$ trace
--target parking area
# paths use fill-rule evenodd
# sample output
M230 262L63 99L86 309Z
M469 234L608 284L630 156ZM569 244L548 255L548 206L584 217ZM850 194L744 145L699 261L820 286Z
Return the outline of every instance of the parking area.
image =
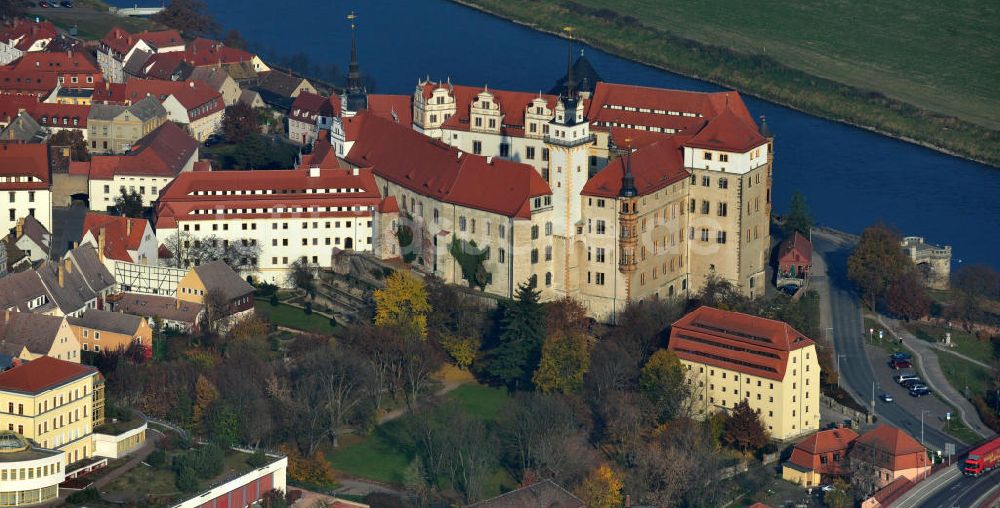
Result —
M924 427L943 430L946 423L946 415L950 408L933 394L927 396L915 397L911 396L906 388L898 384L893 380L893 376L904 373L920 374L914 369L893 370L888 365L889 354L882 348L866 345L865 350L869 357L878 384L875 388L876 402L876 411L885 404L894 404L914 415L919 415L924 412ZM913 424L904 424L903 429L919 440L921 431L919 423ZM881 398L881 393L888 393L893 398L893 402L884 402Z

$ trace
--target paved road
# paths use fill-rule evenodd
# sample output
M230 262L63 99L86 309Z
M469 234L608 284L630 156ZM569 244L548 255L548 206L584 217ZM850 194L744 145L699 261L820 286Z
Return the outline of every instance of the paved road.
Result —
M847 260L853 247L854 241L814 230L812 237L814 249L823 259L814 260L814 275L810 283L820 293L824 304L829 306L823 326L833 329L825 332L833 338L835 355L844 355L840 360L842 386L854 395L858 401L870 401L875 374L864 348L863 322L859 300L847 276ZM907 430L919 439L920 415L915 416L896 404L878 404L875 412L882 421ZM936 449L943 449L946 442L959 443L956 439L936 429L924 426L925 444ZM821 273L825 261L826 276Z

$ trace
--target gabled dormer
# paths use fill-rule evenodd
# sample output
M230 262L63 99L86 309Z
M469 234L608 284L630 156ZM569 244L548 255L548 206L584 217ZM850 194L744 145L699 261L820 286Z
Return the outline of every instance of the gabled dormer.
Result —
M440 129L443 123L452 117L457 110L453 87L449 81L440 83L436 83L429 80L419 80L416 86L413 98L413 119L414 129L432 137L440 137Z
M544 98L538 97L531 102L527 107L525 113L525 136L531 138L541 138L549 133L549 123L553 118L555 113Z
M477 95L470 106L470 130L476 132L499 133L502 123L503 116L500 107L499 103L494 95L488 91L488 88L484 88L484 90Z

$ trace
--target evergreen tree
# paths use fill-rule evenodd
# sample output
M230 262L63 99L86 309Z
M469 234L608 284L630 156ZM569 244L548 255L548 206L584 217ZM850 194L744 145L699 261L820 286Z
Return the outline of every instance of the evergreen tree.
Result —
M120 191L120 195L115 200L115 205L120 216L132 218L142 218L144 209L142 197L134 190L128 192L123 186Z
M540 292L536 290L537 280L533 277L528 281L519 285L514 300L506 303L501 323L501 333L498 346L493 350L488 369L490 375L514 389L530 385L531 376L538 365L545 334L544 315L543 308L539 302Z
M792 235L795 231L808 238L810 230L812 226L812 222L804 195L797 191L793 194L789 211L785 218L783 228L787 235Z

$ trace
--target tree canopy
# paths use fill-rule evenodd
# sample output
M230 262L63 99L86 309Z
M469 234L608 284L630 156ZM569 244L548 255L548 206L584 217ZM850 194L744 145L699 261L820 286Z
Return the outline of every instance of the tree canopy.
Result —
M88 148L86 141L83 137L82 132L76 129L64 129L55 133L50 137L49 146L65 146L70 148L70 157L72 161L89 161L91 157Z
M530 387L531 377L538 365L545 336L545 329L543 308L539 302L540 293L536 288L537 280L532 278L519 285L513 301L504 302L500 326L501 332L498 345L493 351L489 361L488 372L494 378L512 388Z
M259 114L249 105L242 102L237 103L226 107L224 113L222 125L223 136L231 143L240 143L252 135L260 133Z
M219 32L219 25L207 11L207 5L200 0L171 0L164 10L151 17L153 21L177 30L188 37L213 37Z
M812 226L812 220L806 202L804 195L797 191L792 196L789 212L784 218L783 228L786 234L790 235L797 232L809 239L810 236L810 230Z
M142 218L144 213L143 198L133 189L130 193L123 187L120 191L120 195L115 198L115 206L119 214L126 217L135 218Z
M912 268L912 263L901 250L899 236L883 224L876 224L865 229L854 251L848 261L848 276L858 287L866 304L872 309L885 296L890 286Z
M431 310L426 287L423 281L414 275L406 271L396 271L386 279L386 288L374 291L374 296L376 309L375 322L376 326L394 326L423 338L427 338L427 316Z

